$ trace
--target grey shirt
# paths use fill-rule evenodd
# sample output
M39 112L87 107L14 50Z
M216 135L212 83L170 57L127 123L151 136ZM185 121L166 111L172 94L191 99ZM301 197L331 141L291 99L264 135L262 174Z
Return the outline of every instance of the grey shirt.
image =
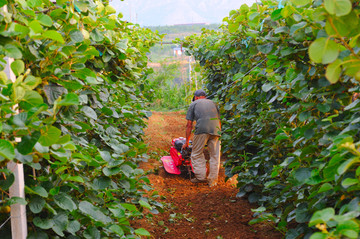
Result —
M195 131L195 135L202 134L208 134L220 136L220 117L219 110L216 104L212 101L208 99L198 99L190 104L189 108L187 112L186 119L192 121L196 121Z

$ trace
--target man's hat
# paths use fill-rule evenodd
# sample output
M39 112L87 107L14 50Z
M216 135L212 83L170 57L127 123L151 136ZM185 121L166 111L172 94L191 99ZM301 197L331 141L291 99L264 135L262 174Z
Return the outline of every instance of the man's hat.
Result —
M194 96L192 101L195 101L195 97L206 96L206 92L204 90L200 89L198 91L197 89L194 93Z

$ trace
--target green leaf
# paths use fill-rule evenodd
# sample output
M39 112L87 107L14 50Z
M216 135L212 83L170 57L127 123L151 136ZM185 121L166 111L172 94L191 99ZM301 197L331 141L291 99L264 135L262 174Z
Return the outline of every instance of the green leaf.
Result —
M64 135L63 137L62 135L56 143L57 144L63 144L67 143L71 140L71 136L69 135Z
M22 85L27 88L31 90L32 90L38 86L42 81L42 79L38 77L35 77L31 75L28 75L25 79Z
M259 18L260 14L261 13L256 12L252 12L252 14L250 11L250 15L248 17L249 20L254 23L258 23Z
M108 162L110 162L112 158L110 153L107 151L101 151L99 150L100 155L102 158L103 159Z
M63 38L61 34L58 32L54 30L48 30L46 31L41 35L45 38L53 40L63 44L65 43Z
M350 13L352 9L352 4L350 0L324 0L324 4L326 11L333 15L340 16L344 16Z
M18 114L13 116L12 123L17 126L20 127L26 127L26 122L28 119L28 114L26 112L22 112Z
M56 174L60 174L61 173L67 169L68 169L68 166L63 166L59 168L55 171Z
M79 12L86 12L88 11L89 3L81 1L77 1L75 5L75 9Z
M142 200L139 200L139 203L142 207L152 210L152 206L147 202Z
M15 75L18 76L23 73L25 69L25 65L23 61L21 60L15 60L15 61L11 63L11 68Z
M125 53L125 51L128 47L128 41L130 40L126 39L123 39L118 43L116 45L117 48L120 52Z
M265 92L267 92L271 90L274 86L272 83L267 83L262 85L262 90Z
M53 218L54 222L54 225L52 229L54 231L60 236L63 237L64 235L63 231L66 229L68 222L68 217L66 213L64 212L59 212L61 213L57 213Z
M88 68L82 68L74 72L74 76L75 76L81 79L86 80L87 76L88 77L96 78L96 75L94 71Z
M101 212L99 208L86 201L81 201L79 204L79 210L86 215L87 215L98 221L104 223L102 224L106 224L111 222L111 219L102 212Z
M84 179L80 176L71 176L67 178L67 180L81 183L84 183Z
M14 90L13 91L13 101L17 103L22 100L23 100L26 94L28 93L25 88L20 85L19 86L18 84L13 86ZM20 105L21 107L23 106L21 105ZM22 103L21 101L20 103Z
M96 27L90 34L91 39L95 41L96 42L100 42L104 40L104 36L103 36L102 32L100 32Z
M272 50L273 49L273 45L271 42L270 44L258 45L257 47L259 51L265 54L269 54Z
M42 229L46 230L52 228L54 225L54 221L51 219L42 219L38 217L35 217L33 220L34 225Z
M308 111L304 111L305 112L301 112L299 115L299 117L298 117L301 122L303 122L310 118L311 114L312 113Z
M105 8L106 14L111 14L116 13L116 11L111 5L107 5Z
M58 101L57 105L63 106L78 105L79 103L79 98L77 94L73 93L68 93L70 94L65 95L64 99L62 99L59 103Z
M86 67L85 64L81 63L74 63L76 64L72 64L72 69L76 70L80 70L85 68Z
M348 238L353 239L357 239L359 234L358 232L352 229L344 229L346 230L341 230L341 232L340 233Z
M59 194L54 196L54 200L57 205L61 208L65 210L72 211L77 209L77 207L73 200L72 200L70 196L65 193L59 193Z
M285 134L280 134L276 136L274 140L277 141L284 140L285 139L289 139L289 136Z
M110 186L111 184L111 179L108 177L102 176L98 178L96 178L94 179L93 184L93 188L96 190L102 190Z
M73 142L67 142L69 143L65 143L63 147L64 147L64 149L72 151L75 151L77 148Z
M303 6L311 3L311 0L291 0L292 3L297 6Z
M274 21L278 20L282 18L282 14L281 13L282 9L277 9L271 13L271 19ZM275 34L277 34L276 32Z
M103 171L104 175L109 176L115 175L121 172L121 169L119 167L107 168L109 167L104 167L102 171Z
M37 19L39 22L41 24L45 26L50 27L53 25L53 22L50 16L42 14L41 14L39 15L38 15Z
M35 145L38 141L41 135L42 134L38 131L36 131L31 135L26 135L21 138L21 142L18 143L16 147L19 152L24 155L31 153Z
M339 175L341 175L345 173L352 165L360 161L359 160L359 159L355 157L350 159L349 159L344 162L338 167L337 171Z
M1 156L7 159L12 160L15 158L15 151L13 146L10 142L6 140L0 139L0 156Z
M342 61L340 59L336 59L336 60L327 66L326 71L326 77L332 85L338 81L341 74L342 69L341 67Z
M18 59L22 58L22 52L15 46L10 44L6 44L4 48L5 52L6 55L11 58Z
M19 204L23 205L27 205L27 201L23 198L19 197L11 197L7 203L5 204L8 205Z
M317 224L323 223L327 223L328 221L334 217L335 213L334 209L332 208L325 208L327 209L320 210L315 212L311 218L310 223L309 221L309 226L313 226Z
M40 23L40 22L36 20L32 20L34 21L31 21L28 25L32 31L36 34L41 33L43 32L43 28Z
M40 137L39 142L41 145L46 146L50 146L54 144L59 140L61 133L61 131L57 128L53 126L50 126L48 130Z
M2 171L3 175L6 175L6 179L0 180L0 188L5 191L9 189L14 182L15 181L15 177L13 173L11 172L6 173L6 174L3 172Z
M341 185L346 188L353 185L358 184L359 184L359 180L354 178L347 178L341 182Z
M2 7L8 3L7 0L0 0L0 7Z
M325 113L329 112L331 108L329 104L319 104L316 106L319 111L323 113Z
M317 63L327 64L335 61L337 58L339 54L339 46L332 40L328 38L318 38L312 43L311 44L309 48L309 55L311 60Z
M353 48L357 45L360 45L358 44L360 40L360 34L357 35L350 40L349 45L352 49Z
M329 36L330 35L337 35L339 34L344 37L352 37L356 31L357 28L359 27L358 22L359 22L358 17L354 11L351 12L351 13L345 16L339 17L332 16L330 21L330 16L329 18L327 22L326 21L325 29ZM354 43L349 42L349 46L350 45Z
M41 6L42 2L41 0L28 0L27 3L30 8L34 8L39 7Z
M135 230L135 234L141 236L151 236L151 235L146 229L140 228Z
M296 209L295 211L296 217L295 219L297 223L303 223L308 222L309 219L311 214L309 212L308 205L304 203L301 203Z
M123 203L120 205L131 212L138 212L138 210L135 205L126 203Z
M48 197L48 193L47 192L43 187L39 186L34 186L36 187L31 188L35 193L42 197L46 198Z
M101 239L100 231L95 227L91 227L86 229L83 235L84 235L84 238L89 239Z
M113 225L110 226L109 229L121 237L124 235L124 232L122 228L118 225L113 224Z
M49 192L52 196L53 194L53 196L58 194L60 190L60 187L53 187L55 188L51 188Z
M318 191L318 193L320 193L328 191L334 188L333 187L330 183L324 183L320 188Z
M84 113L84 114L90 118L95 119L93 120L97 120L97 115L95 111L91 108L89 106L85 106L81 109Z
M66 230L75 236L76 235L76 231L77 233L80 229L80 222L79 222L75 220L73 221L69 221L68 225L66 226Z
M26 91L24 96L21 100L23 101L21 103L20 101L20 106L24 109L28 110L32 108L40 105L44 103L43 100L42 96L37 92L35 91Z
M305 183L307 179L309 179L311 176L311 169L307 168L301 168L297 169L294 175L295 179L299 182L301 183Z
M326 239L328 238L328 234L319 232L315 232L315 233L311 235L310 239Z
M276 28L274 32L275 34L284 33L288 33L289 32L289 28L284 26Z
M76 235L76 231L77 232L80 230L81 226L81 225L78 221L74 220L73 221L69 221L68 226L67 224L66 230L70 232L71 234L75 236Z
M14 26L14 32L18 33L18 37L22 37L22 38L27 36L27 35L30 31L28 27L15 23Z
M57 85L52 84L50 85L45 85L44 87L44 91L47 97L48 102L51 104L52 104L62 95L68 92L66 90L64 87Z
M117 207L117 205L115 208L111 208L111 206L109 209L116 218L124 218L125 216L125 210L122 209Z
M296 37L296 35L294 34L299 33L301 34L301 31L300 30L307 26L307 22L303 21L302 22L292 25L290 29L290 35L293 35L291 36Z
M29 207L32 212L36 214L41 212L44 207L45 203L46 203L44 199L42 197L36 196L32 198L29 204Z
M264 219L260 217L258 218L252 219L251 222L250 220L248 224L251 225L257 224L263 222L264 220Z
M70 36L71 40L75 43L78 43L84 41L84 37L80 30L73 30L71 31L70 32Z
M314 130L312 129L307 129L304 133L304 137L307 139L311 139L315 134Z
M228 28L230 33L232 33L236 32L239 27L239 24L237 23L232 23L230 24L229 24Z
M55 210L52 206L47 203L46 202L45 207L51 214L56 215L57 214L57 210L56 212Z
M349 220L345 221L340 221L336 227L336 230L340 233L338 234L343 235L349 238L354 238L354 239L358 238L359 230L359 224L352 220Z

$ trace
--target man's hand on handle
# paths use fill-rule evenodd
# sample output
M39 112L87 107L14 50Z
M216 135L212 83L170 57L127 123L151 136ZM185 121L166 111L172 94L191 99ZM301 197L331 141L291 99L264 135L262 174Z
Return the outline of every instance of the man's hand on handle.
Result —
M189 143L191 135L192 128L193 126L193 122L189 120L187 121L186 130L186 142L182 147L182 149L188 148L189 147Z

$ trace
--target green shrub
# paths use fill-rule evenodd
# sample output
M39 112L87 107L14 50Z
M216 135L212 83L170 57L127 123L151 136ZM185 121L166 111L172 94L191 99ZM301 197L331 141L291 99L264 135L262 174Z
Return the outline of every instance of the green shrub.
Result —
M189 82L188 79L188 72L186 72L185 76L180 72L184 70L184 67L182 70L181 62L177 61L171 63L167 60L161 62L160 67L156 69L152 75L148 77L148 86L151 88L150 95L146 95L149 101L149 109L157 111L180 110L185 109L187 104L189 103L192 96L195 85L195 81ZM195 73L192 74L193 80L195 76L196 77Z
M114 15L115 10L104 1L67 1L59 0L54 3L47 0L13 1L1 1L1 6L7 6L8 12L1 9L0 56L3 63L8 56L16 60L10 65L17 78L13 84L2 71L0 75L1 104L0 117L0 162L2 166L11 159L23 163L25 168L26 202L19 201L2 194L2 203L8 205L18 202L27 203L28 226L31 232L29 238L51 238L55 237L78 238L133 238L137 235L150 235L145 229L132 229L131 220L141 216L144 208L151 209L155 214L159 205L153 199L142 196L149 188L148 181L136 164L145 157L145 145L141 139L145 125L144 120L149 114L144 110L145 103L143 92L147 90L144 81L147 72L147 59L146 54L151 46L158 40L158 36L146 29L124 22ZM12 183L12 175L7 169L3 168L0 182L2 190L6 191ZM15 137L21 137L21 142L16 142Z
M357 238L359 234L359 171L359 100L352 101L353 93L359 91L360 40L359 18L360 10L358 1L316 0L292 0L287 2L265 1L251 7L244 5L238 10L231 11L229 17L224 19L223 34L204 30L203 35L189 37L183 41L184 47L199 60L204 72L209 91L214 92L221 105L223 126L222 143L223 153L227 154L226 171L227 176L238 175L239 197L247 195L249 201L266 207L268 213L263 208L255 213L261 219L277 222L277 229L288 232L286 238L340 238L344 237Z

